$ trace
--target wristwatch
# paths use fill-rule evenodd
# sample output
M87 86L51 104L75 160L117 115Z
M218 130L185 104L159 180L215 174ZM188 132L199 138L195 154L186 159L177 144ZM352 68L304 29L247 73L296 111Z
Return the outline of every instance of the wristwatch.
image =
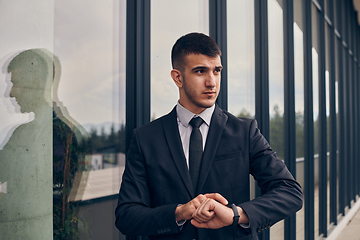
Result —
M230 204L227 206L231 207L234 213L233 221L232 226L236 226L238 224L240 216L238 212L237 207L235 204Z

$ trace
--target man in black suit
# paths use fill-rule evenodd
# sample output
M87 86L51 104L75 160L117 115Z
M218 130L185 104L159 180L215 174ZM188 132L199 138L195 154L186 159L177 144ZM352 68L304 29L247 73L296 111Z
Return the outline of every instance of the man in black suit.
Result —
M172 50L172 66L171 76L179 90L179 101L170 113L148 124L134 130L128 153L116 210L116 226L124 235L145 235L152 239L257 239L258 233L299 210L302 206L302 193L300 185L295 181L283 162L278 158L258 129L255 120L238 118L221 109L215 104L220 88L221 52L213 39L201 33L190 33L178 39ZM264 195L250 201L249 174L255 178ZM194 123L197 117L201 118L197 127Z

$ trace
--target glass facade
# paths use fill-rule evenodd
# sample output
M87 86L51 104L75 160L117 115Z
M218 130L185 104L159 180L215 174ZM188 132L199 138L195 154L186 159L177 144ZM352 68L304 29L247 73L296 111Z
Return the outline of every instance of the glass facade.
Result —
M221 43L225 57L223 81L228 88L222 92L222 103L228 111L237 116L255 118L258 108L265 109L262 113L269 116L268 123L269 129L260 129L269 134L270 144L281 160L286 158L286 135L293 123L296 133L289 139L296 144L296 157L289 160L295 164L296 178L304 189L305 205L296 215L296 227L287 229L288 219L272 226L269 236L262 234L261 239L292 239L285 232L292 231L298 239L312 240L330 235L332 230L358 200L360 191L358 174L360 170L358 145L360 133L357 125L359 118L359 49L356 44L360 35L355 7L346 1L334 0L317 1L301 0L290 0L293 5L293 19L286 17L284 8L288 2L277 0L217 1L213 0L187 1L165 0L139 1L124 0L86 1L23 0L20 5L18 1L0 2L0 19L3 23L0 48L1 79L0 84L0 239L126 239L115 227L114 211L125 162L127 146L132 129L170 112L178 99L178 91L170 76L171 64L170 58L171 48L178 37L193 31L213 34L226 25L226 30ZM294 101L295 120L289 124L286 120L287 82L285 55L293 50L294 92L289 95ZM287 49L285 23L290 19L293 27L293 46ZM257 24L265 15L259 16L258 6L266 6L266 27ZM258 103L259 93L268 93L268 101ZM256 69L261 69L264 77L258 85ZM214 11L220 2L226 7L224 11ZM134 11L130 11L128 5L135 6ZM251 197L255 197L254 185ZM147 239L139 236L133 239Z
M227 3L227 12L228 40L227 44L228 48L228 111L237 116L248 117L255 117L255 72L254 27L254 1L243 1L229 0Z
M318 176L319 168L319 108L319 53L318 55L319 50L318 29L318 11L314 4L312 6L311 16L312 24L312 45L313 43L312 52L312 66L313 76L312 80L313 86L313 106L314 128L314 169L315 173L314 178L315 176L314 189L314 205L315 213L314 211L315 227L315 233L314 237L319 234L319 184L318 186L319 180Z
M66 1L55 2L54 34L54 49L55 77L53 91L54 114L53 119L53 215L54 239L90 239L119 238L119 233L113 225L114 217L111 211L116 205L118 191L125 162L125 57L125 30L126 8L125 1L115 1L111 0L100 4L95 1L74 2Z
M181 36L191 32L201 32L209 35L209 10L208 1L204 0L196 1L187 0L183 1L169 0L153 0L151 3L151 86L151 121L169 112L175 106L178 99L178 90L170 75L171 68L171 49L176 40ZM167 11L167 9L176 9L176 11ZM188 17L183 17L185 12Z
M294 3L294 24L293 22L294 30L294 70L295 92L295 99L296 139L296 179L304 189L304 180L305 176L304 167L304 103L304 58L303 43L304 39L303 32L302 4L302 0L295 0ZM304 229L305 231L304 222L304 210L305 206L296 214L296 239L304 239Z
M16 9L16 13L22 16L20 21L11 23L18 25L17 32L9 28L4 32L8 39L1 39L6 43L1 51L3 80L0 85L2 94L1 115L0 182L1 186L0 201L0 239L124 239L114 225L114 211L125 161L125 73L126 0L112 1L105 2L87 1L58 1L46 4L42 1L30 2L26 5L29 9ZM15 20L9 13L1 16L3 22ZM8 8L16 5L8 3Z
M268 0L268 31L269 63L269 104L270 126L270 141L271 147L275 150L277 155L280 159L284 160L284 86L284 59L283 24L283 16L282 1L274 0ZM273 226L270 230L270 239L276 239L280 240L284 239L284 221L280 221Z

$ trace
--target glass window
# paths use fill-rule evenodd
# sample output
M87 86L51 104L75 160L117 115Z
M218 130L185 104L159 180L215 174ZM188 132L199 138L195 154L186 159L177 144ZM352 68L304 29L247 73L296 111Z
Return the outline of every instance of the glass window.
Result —
M336 197L337 201L336 212L339 213L340 211L340 207L339 205L340 201L339 197L340 189L339 181L340 171L340 158L339 154L341 142L341 134L342 125L341 127L340 122L339 101L340 101L339 96L341 95L339 92L339 87L340 83L338 82L342 81L342 78L340 72L341 64L342 64L339 60L341 54L339 54L339 48L340 42L341 40L339 38L335 37L335 87L336 94L335 92L336 102L336 127L337 133L336 131L337 137L337 164L338 168L337 175L337 195Z
M114 213L125 160L125 50L125 35L126 11L125 0L85 1L65 1L55 1L54 40L54 51L55 73L53 101L54 106L53 119L53 186L54 196L53 217L54 239L119 239L121 234L114 226Z
M328 31L332 31L329 25L325 22L325 48L326 66L325 75L326 107L327 130L327 161L329 168L331 163L330 160L330 127L331 129L330 122L330 75L334 69L330 69L330 58L329 60L330 55L330 51L334 51L334 49L330 49L329 43L328 32ZM327 226L331 225L330 224L330 190L330 181L327 181L327 202L328 200L327 209ZM330 175L329 170L327 174L327 179L330 179Z
M268 19L269 49L269 94L270 102L269 100L270 120L270 146L276 151L277 155L280 159L284 159L284 55L283 48L284 50L283 37L283 12L281 4L281 1L273 0L268 0ZM284 235L284 221L280 221L271 228L270 233L271 239L283 239Z
M0 236L9 239L124 239L114 225L114 214L125 157L124 131L125 127L125 44L126 0L84 1L66 1L26 1L21 6L9 2L1 9L11 9L11 11L1 11L0 18L2 22L7 22L3 29L2 42L7 43L0 46L0 63L2 68L0 86L1 95L0 108Z
M302 0L295 0L294 3L294 60L295 67L294 69L295 81L295 94L296 128L296 178L297 180L301 185L304 190L304 179L305 175L304 170L304 106L304 58L303 45L302 16ZM304 220L305 206L296 214L296 228L297 233L296 235L296 239L304 239L305 231L304 224L305 224Z
M318 187L319 159L319 130L318 126L319 122L319 65L318 44L318 21L317 23L318 17L318 11L315 5L312 3L312 41L313 45L312 50L313 89L313 106L314 128L314 165L315 179L314 194L315 198L314 204L315 214L314 212L315 222L315 236L319 236L319 191Z
M334 20L333 20L335 31L338 31L339 33L338 18L338 0L333 0L333 4L334 8L333 7L334 15Z
M255 61L254 16L254 1L242 1L230 0L227 2L228 50L228 111L237 116L248 117L255 118Z
M325 16L329 18L329 20L333 21L331 20L333 19L330 19L329 15L329 11L330 3L329 5L328 0L323 0L322 12L323 10L325 15Z
M227 0L227 28L228 40L227 44L228 50L228 111L239 117L255 118L255 50L254 19L254 1L247 1ZM255 180L250 176L250 193L251 199L255 198Z
M151 3L151 121L169 112L176 105L178 98L178 89L170 76L170 72L172 68L171 63L171 49L176 40L183 35L192 32L201 32L209 35L209 10L208 1L204 0L195 1L189 0L178 1L176 0L153 0ZM171 11L168 9L176 9L176 11Z
M41 7L33 7L33 1L24 1L20 4L13 1L1 2L0 17L2 24L0 51L0 182L0 239L52 239L52 107L52 90L53 68L52 53L54 40L53 35L54 28L53 23L54 16L53 1L43 1Z

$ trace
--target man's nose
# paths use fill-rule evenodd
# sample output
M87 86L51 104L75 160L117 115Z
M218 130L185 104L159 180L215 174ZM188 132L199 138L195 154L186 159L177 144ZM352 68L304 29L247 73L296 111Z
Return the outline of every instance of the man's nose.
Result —
M206 86L208 87L212 87L216 86L216 77L213 72L210 72L207 77L206 82Z
M12 87L9 93L9 97L13 98L13 96L14 98L16 94L15 93L14 87Z

